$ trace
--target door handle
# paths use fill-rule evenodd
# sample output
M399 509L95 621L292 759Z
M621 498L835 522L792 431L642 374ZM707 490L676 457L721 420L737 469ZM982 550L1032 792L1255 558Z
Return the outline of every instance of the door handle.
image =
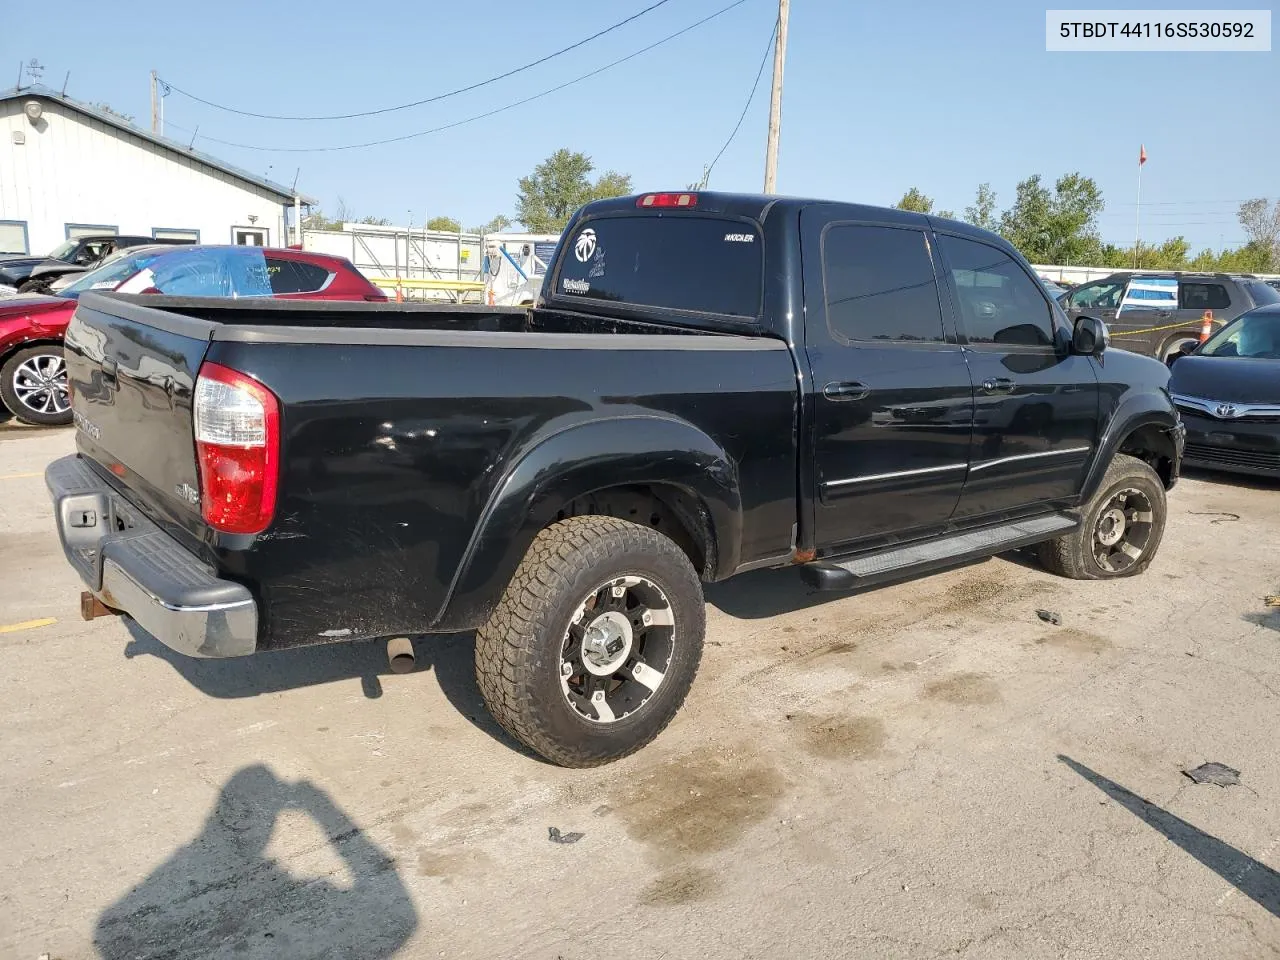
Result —
M865 399L871 392L870 388L859 382L832 382L825 385L823 389L823 394L827 399L838 402Z
M1004 377L990 377L983 380L981 384L982 390L988 394L1006 394L1012 391L1014 387L1014 380Z

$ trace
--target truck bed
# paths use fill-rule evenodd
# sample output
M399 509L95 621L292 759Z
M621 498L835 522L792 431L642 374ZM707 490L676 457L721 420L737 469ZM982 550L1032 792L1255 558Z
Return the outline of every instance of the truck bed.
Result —
M551 311L433 305L219 301L85 294L67 334L67 358L81 455L128 503L223 578L247 585L263 612L258 631L260 648L470 628L482 622L526 545L523 528L551 520L581 494L648 476L678 451L695 450L700 466L670 480L671 503L711 514L726 534L703 572L709 580L789 554L796 514L797 376L791 354L780 339ZM279 489L273 522L254 536L219 533L202 518L193 434L192 393L202 363L215 363L257 379L280 400ZM588 454L580 470L545 484L557 464Z

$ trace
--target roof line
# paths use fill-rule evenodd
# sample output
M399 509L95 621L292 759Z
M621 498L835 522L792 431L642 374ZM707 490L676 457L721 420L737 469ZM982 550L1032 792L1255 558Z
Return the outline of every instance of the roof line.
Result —
M254 174L174 140L153 134L120 117L106 112L90 104L84 103L39 84L8 88L0 92L0 103L31 97L49 100L176 154L192 158L202 164L264 189L285 201L292 201L296 195L301 202L313 206L318 203L315 199L263 177Z

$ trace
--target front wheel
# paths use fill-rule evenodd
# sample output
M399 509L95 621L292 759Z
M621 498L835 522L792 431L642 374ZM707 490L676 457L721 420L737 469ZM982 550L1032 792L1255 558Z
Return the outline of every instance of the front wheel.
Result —
M585 516L563 520L538 533L493 614L476 635L476 676L488 708L502 727L523 744L557 765L591 767L624 757L652 741L674 717L691 687L701 656L705 619L701 583L688 558L673 541L651 529L611 517Z
M1153 468L1143 461L1125 454L1117 454L1108 469L1098 490L1084 509L1082 524L1070 533L1038 545L1040 563L1052 572L1074 579L1096 580L1136 575L1146 570L1158 551L1166 524L1167 506L1164 486Z
M62 347L54 345L32 347L17 351L0 368L0 398L18 420L33 425L63 425L71 422L72 417L66 367Z

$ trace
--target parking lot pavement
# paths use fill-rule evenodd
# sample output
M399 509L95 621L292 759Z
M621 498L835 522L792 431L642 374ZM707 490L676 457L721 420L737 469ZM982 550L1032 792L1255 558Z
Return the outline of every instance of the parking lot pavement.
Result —
M519 751L486 717L471 675L469 636L420 640L418 672L391 676L379 645L364 644L217 662L184 660L119 619L78 620L78 582L60 555L39 471L73 445L69 432L4 431L0 443L0 807L6 824L0 858L0 957L111 957L649 957L1259 957L1280 954L1280 616L1262 598L1280 592L1280 486L1211 477L1188 478L1171 494L1171 520L1161 555L1145 577L1104 584L1060 581L1023 560L1003 558L861 596L809 595L791 571L753 574L710 589L707 656L686 708L657 743L627 760L593 772L555 769ZM1180 770L1215 760L1241 770L1242 786L1194 785ZM585 835L574 844L549 842L551 827ZM1061 613L1060 627L1037 620L1037 607Z

